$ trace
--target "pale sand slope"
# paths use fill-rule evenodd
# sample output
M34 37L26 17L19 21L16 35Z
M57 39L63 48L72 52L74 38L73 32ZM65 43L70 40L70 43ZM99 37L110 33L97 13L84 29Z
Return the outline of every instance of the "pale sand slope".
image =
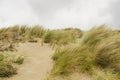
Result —
M18 48L18 52L15 53L20 54L27 56L25 59L24 65L23 63L18 70L18 74L8 79L9 80L44 80L47 76L50 71L52 67L52 63L51 56L54 51L54 50L51 49L50 46L47 45L41 46L40 43L22 43L24 44L20 44L20 46Z

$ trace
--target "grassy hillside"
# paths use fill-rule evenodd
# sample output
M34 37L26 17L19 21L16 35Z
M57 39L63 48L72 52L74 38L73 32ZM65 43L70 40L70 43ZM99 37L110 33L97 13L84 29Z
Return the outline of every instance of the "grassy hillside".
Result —
M4 28L0 29L0 51L14 51L15 50L15 46L20 42L24 42L28 41L32 42L36 41L36 38L41 38L45 30L40 26L37 25L32 27L29 27L25 25L20 25L22 26L18 25L16 25L12 27Z
M55 62L51 74L55 76L63 75L67 75L71 74L75 72L86 74L86 73L90 75L91 78L89 79L94 80L120 80L119 76L120 70L120 32L116 30L113 30L108 28L103 25L96 28L94 28L86 32L85 33L78 44L80 45L70 45L64 48L65 49L61 48L57 49L52 58L54 61Z
M17 48L15 47L19 46L19 43L30 42L38 42L38 40L42 40L41 44L45 43L49 43L49 44L54 47L57 46L61 46L66 45L70 43L75 43L77 38L80 38L81 37L83 32L80 29L74 28L75 29L71 28L64 29L58 30L49 30L45 29L42 27L38 25L34 26L20 25L14 25L16 26L12 26L7 28L1 28L0 31L0 77L9 77L15 74L17 74L16 64L22 64L24 60L24 57L22 56L15 57L15 56L11 54L12 55L9 55L9 51L17 51Z
M56 49L54 55L52 56L53 62L54 60L54 65L51 71L51 75L49 76L55 77L59 76L63 77L64 76L68 76L74 73L78 73L88 75L90 80L120 80L120 34L120 30L113 30L103 25L96 27L93 28L88 31L81 31L80 29L74 28L70 28L54 30L49 30L45 29L38 25L30 27L31 26L21 25L16 25L16 26L5 28L0 29L0 52L3 54L0 54L0 77L8 77L12 75L17 73L17 71L14 65L17 63L18 64L22 64L24 60L24 58L20 56L16 58L13 56L6 54L4 54L4 51L17 51L16 47L19 43L24 42L38 42L38 40L40 40L42 45L45 43L49 44Z

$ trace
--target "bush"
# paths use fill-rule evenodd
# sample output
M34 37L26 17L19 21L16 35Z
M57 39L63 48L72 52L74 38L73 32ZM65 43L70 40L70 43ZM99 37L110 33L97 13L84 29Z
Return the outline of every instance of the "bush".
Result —
M0 62L0 77L9 77L17 73L16 70L17 69L13 67L12 63L6 62Z
M48 43L52 42L53 36L53 32L52 31L48 31L43 35L43 39L44 43Z
M17 70L14 64L17 63L18 64L22 64L24 60L23 56L20 56L16 57L16 56L5 53L3 54L4 53L0 53L0 77L11 77L13 75L17 74ZM17 58L14 58L15 57Z
M19 64L23 64L24 60L24 56L17 56L19 57L15 58L13 62Z

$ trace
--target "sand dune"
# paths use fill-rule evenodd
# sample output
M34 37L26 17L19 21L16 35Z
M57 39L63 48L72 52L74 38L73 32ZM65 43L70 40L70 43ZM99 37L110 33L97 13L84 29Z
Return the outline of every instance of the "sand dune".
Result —
M19 71L18 69L18 74L8 79L9 80L44 80L47 76L50 71L52 67L52 63L51 56L54 50L52 50L49 46L45 44L44 46L41 46L40 43L22 43L24 44L20 44L19 48L18 46L18 50L17 54L21 54L26 56L26 58L24 64L20 66Z

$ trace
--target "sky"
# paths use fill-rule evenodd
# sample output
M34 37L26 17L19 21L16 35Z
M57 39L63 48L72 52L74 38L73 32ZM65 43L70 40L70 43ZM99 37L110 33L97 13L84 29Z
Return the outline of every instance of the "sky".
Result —
M41 25L46 28L52 29L61 28L71 27L75 27L79 28L83 30L87 30L95 26L105 24L112 28L116 29L120 29L120 0L0 0L0 27L10 26L18 24L22 25L26 24L27 25Z

